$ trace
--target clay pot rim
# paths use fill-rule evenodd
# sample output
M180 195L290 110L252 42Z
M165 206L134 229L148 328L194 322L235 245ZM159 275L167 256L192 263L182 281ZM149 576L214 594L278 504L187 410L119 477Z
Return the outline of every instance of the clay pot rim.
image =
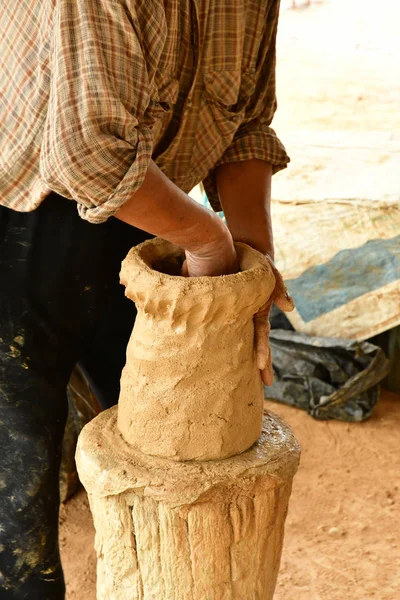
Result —
M247 280L253 281L255 273L267 277L274 277L272 268L268 260L262 253L242 242L234 242L235 247L238 252L240 267L243 261L251 261L253 264L241 271L229 275L188 277L181 275L173 275L151 268L142 253L149 247L154 248L160 247L169 248L173 251L169 254L182 254L185 250L161 238L152 238L131 249L127 257L130 267L140 268L144 272L152 277L180 285L184 284L191 288L197 284L212 284L216 283L220 284L222 280L227 283L233 283L237 280L243 283Z

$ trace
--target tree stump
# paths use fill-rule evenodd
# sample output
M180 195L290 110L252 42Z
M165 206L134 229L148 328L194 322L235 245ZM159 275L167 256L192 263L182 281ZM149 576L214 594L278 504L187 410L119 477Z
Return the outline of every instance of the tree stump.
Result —
M131 447L123 438L117 427L117 407L102 413L84 428L78 443L77 460L80 477L88 493L96 530L96 548L98 559L97 600L272 600L279 567L285 522L292 481L298 465L299 447L290 429L277 417L269 412L264 415L262 435L254 446L243 454L222 460L181 462L145 455Z

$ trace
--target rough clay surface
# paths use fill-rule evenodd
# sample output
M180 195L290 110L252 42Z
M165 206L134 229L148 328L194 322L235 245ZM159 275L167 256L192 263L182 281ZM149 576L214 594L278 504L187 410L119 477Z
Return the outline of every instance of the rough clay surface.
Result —
M260 375L255 361L253 316L268 299L274 289L275 279L268 262L263 255L243 244L237 244L241 273L218 277L187 278L179 276L182 257L180 249L164 240L157 239L148 241L132 249L122 264L121 281L126 287L126 295L136 303L138 315L127 349L127 362L122 374L119 403L118 426L126 440L144 453L179 460L208 460L231 456L247 450L260 437L263 403L263 389Z
M179 462L144 454L133 449L122 436L117 426L117 407L112 407L99 415L84 427L78 441L76 460L80 478L86 490L98 497L104 497L134 492L177 507L192 503L205 501L209 494L215 495L215 488L225 489L239 480L241 488L246 489L247 483L252 486L252 478L261 474L270 478L269 488L281 485L292 479L297 469L299 458L299 446L289 427L273 413L265 412L263 420L262 432L258 441L247 451L239 455L225 459L200 462L195 461Z
M261 438L249 451L237 456L218 461L200 462L177 462L136 452L123 438L116 425L116 407L100 415L83 429L77 451L78 470L88 493L96 529L96 548L98 559L97 599L103 600L271 600L274 592L282 547L284 526L293 476L297 469L299 457L299 446L288 426L272 413L265 413Z

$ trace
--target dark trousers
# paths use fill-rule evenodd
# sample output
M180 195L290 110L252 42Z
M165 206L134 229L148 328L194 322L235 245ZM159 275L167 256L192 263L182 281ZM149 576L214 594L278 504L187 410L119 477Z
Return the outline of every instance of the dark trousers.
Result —
M34 213L18 213L0 206L0 600L60 600L64 598L64 583L58 548L59 472L61 448L67 413L66 387L74 365L80 360L102 395L103 402L111 405L118 400L120 374L125 361L125 349L135 318L134 304L124 297L124 288L119 283L120 264L130 248L151 236L112 218L102 225L93 225L80 219L74 202L52 193Z

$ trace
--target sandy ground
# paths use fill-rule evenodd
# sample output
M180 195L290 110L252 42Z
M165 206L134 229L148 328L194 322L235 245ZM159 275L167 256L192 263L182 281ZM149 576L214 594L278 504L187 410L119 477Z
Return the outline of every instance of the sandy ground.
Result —
M305 7L297 0L298 10L290 10L291 0L281 0L282 7L278 34L277 81L278 110L272 124L284 142L286 132L303 131L306 145L308 131L391 131L400 135L400 113L398 109L400 90L400 62L398 25L400 18L400 4L395 0L384 0L378 4L370 0L312 0L311 6Z
M297 435L303 450L301 466L296 478L287 522L285 546L275 600L397 600L400 596L400 479L400 397L386 393L380 401L372 419L363 424L348 424L336 422L317 422L297 409L271 404L272 409L287 420ZM273 125L285 142L285 133L323 131L388 131L400 136L400 112L397 107L400 94L400 71L397 48L400 4L393 0L385 0L379 4L368 0L338 0L314 2L307 8L299 1L297 10L290 10L291 1L283 0L278 46L278 89L279 109ZM61 510L61 544L68 591L66 600L95 600L95 563L92 522L85 495L81 492Z
M295 479L287 523L283 555L275 600L397 600L400 596L400 480L400 397L386 392L380 400L372 418L363 424L350 424L338 422L317 422L300 410L268 402L267 406L286 420L295 432L302 448L301 466ZM81 491L61 511L61 546L68 591L66 600L95 600L95 557L93 547L94 533L86 496Z
M400 479L400 397L387 393L381 399L371 420L362 424L349 424L338 422L317 422L298 410L273 404L271 408L290 424L299 440L302 450L301 466L295 479L286 528L285 544L275 600L364 600L368 598L379 600L395 600L400 598Z

